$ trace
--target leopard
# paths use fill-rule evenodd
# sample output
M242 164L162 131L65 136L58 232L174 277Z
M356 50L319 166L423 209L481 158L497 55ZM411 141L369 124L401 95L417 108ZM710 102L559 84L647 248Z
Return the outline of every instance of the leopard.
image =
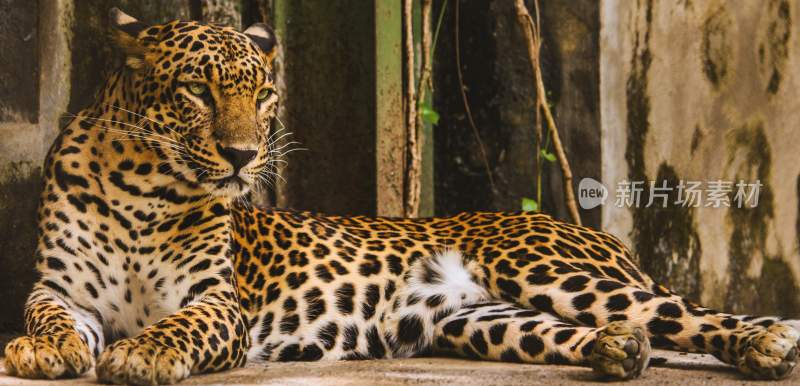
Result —
M649 366L653 348L708 353L750 378L778 380L788 377L798 361L797 322L779 317L726 314L697 304L659 284L637 266L636 256L612 234L559 220L539 212L469 212L443 217L413 218L330 215L256 206L242 197L271 182L286 151L275 122L279 101L274 63L278 50L276 34L261 22L241 31L216 24L177 20L151 26L115 8L109 12L111 34L125 61L106 79L93 104L78 113L59 132L46 157L37 221L39 234L34 260L39 276L25 306L25 333L5 346L5 370L11 375L26 378L57 379L81 376L93 368L99 382L150 385L176 383L192 375L238 368L249 362L385 359L424 356L444 356L528 364L562 364L588 367L603 379L626 380L640 376Z

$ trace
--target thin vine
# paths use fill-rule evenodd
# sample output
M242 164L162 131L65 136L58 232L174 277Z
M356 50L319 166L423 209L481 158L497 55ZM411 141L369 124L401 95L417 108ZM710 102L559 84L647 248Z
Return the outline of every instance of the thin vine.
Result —
M429 92L433 92L432 72L433 60L444 16L448 3L444 2L438 16L435 32L431 33L431 26L432 0L421 0L421 37L420 72L416 90L413 83L414 75L413 19L413 0L404 0L404 24L406 68L406 77L409 81L406 85L406 162L404 190L404 212L406 217L417 217L419 212L421 188L420 184L421 154L419 135L425 124L438 124L439 115L426 100Z
M488 156L482 139L475 123L473 117L468 100L465 89L461 67L460 46L460 23L459 0L455 0L455 25L454 30L456 66L459 83L459 89L468 121L472 130L480 151L482 160L485 168L492 192L497 192L492 173L488 160Z
M572 184L573 176L549 105L547 101L540 64L541 37L538 0L534 0L536 23L532 18L523 0L515 0L515 6L519 22L524 34L532 70L535 76L537 121L537 197L541 201L541 157L547 157L546 148L540 147L542 126L540 115L540 110L543 114L548 128L548 136L552 141L555 153L555 157L558 161L562 172L565 201L573 222L580 225L581 219L578 211Z

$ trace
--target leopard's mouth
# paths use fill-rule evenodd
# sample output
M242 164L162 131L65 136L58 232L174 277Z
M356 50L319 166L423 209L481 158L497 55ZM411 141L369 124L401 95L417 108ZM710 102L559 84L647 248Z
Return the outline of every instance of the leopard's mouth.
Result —
M225 171L225 166L215 162L213 167L203 166L208 164L208 161L202 162L191 158L187 164L187 171L184 175L207 192L214 196L235 198L247 194L262 180L256 167L250 166L239 169Z
M249 183L244 180L240 175L234 175L220 179L217 183L218 187L222 187L229 184L236 184L240 186L249 185Z

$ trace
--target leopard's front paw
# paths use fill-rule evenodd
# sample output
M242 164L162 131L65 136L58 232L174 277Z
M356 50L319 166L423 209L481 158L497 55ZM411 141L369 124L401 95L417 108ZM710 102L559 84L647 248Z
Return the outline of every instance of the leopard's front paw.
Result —
M798 354L798 344L800 340L800 333L792 328L781 324L776 324L771 326L766 330L750 338L743 355L739 360L737 366L741 372L753 378L774 380L784 378L790 375L797 362Z
M59 335L29 336L19 337L8 343L5 349L5 367L10 375L26 378L46 378L50 379L79 376L87 371L92 366L92 356L88 346L76 333L64 333Z
M625 321L616 321L608 324L603 330L599 332L589 359L591 366L595 372L602 376L620 379L631 379L639 376L648 365L651 348L643 329L638 325Z
M166 346L153 341L141 338L132 338L118 341L106 349L99 357L96 370L97 378L102 382L121 384L146 385L172 384L180 381L190 375L191 368L184 356L177 349Z

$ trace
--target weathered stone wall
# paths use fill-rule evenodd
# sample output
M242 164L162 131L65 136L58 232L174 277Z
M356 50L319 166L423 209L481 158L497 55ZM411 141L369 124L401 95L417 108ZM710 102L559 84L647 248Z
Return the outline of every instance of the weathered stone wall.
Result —
M68 22L63 16L71 13L71 5L63 1L54 1L47 7L41 7L37 2L22 0L9 0L0 3L0 70L0 232L0 267L0 326L0 332L18 329L22 319L22 307L34 277L32 261L36 231L35 222L38 193L41 189L40 178L41 164L47 147L57 129L58 112L65 110L69 87L63 87L68 66L67 41L64 35Z
M632 244L644 268L661 281L713 307L729 311L800 316L800 257L798 253L800 174L800 100L797 93L800 82L800 4L789 0L715 1L606 0L602 3L600 50L603 181L613 194L603 209L603 226ZM624 181L665 181L674 188L682 180L761 181L760 202L756 208L679 207L626 209L613 205L615 184Z

